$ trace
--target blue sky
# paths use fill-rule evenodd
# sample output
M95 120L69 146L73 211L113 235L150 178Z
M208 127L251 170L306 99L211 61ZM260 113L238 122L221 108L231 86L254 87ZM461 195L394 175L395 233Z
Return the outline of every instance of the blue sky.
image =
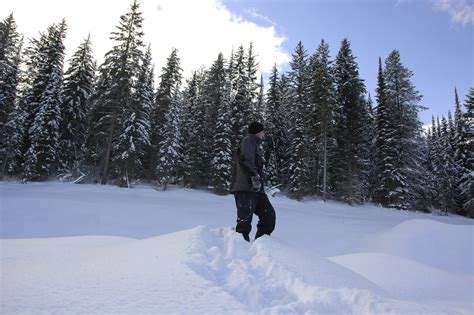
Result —
M432 0L405 1L385 0L263 0L258 1L242 0L224 0L224 5L244 18L259 24L273 25L277 33L285 37L283 48L291 54L300 39L310 54L314 52L322 38L330 44L332 58L336 55L342 39L346 37L351 41L353 53L357 58L361 76L366 82L367 89L375 101L375 88L379 55L384 60L393 49L399 50L404 65L414 72L412 81L423 96L422 104L430 108L419 115L424 124L431 123L431 115L447 115L448 110L452 110L454 105L454 87L457 87L460 98L464 100L469 88L474 86L474 26L472 22L473 4L457 0L458 5L463 5L470 15L459 21L455 21L446 6L450 1L444 0L445 4Z

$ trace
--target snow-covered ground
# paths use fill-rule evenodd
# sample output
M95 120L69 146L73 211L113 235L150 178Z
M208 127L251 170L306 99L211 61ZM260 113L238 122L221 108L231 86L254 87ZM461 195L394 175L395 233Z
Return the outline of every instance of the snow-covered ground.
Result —
M0 181L1 256L0 301L2 314L35 313L84 314L101 313L140 313L225 314L229 313L298 314L474 314L474 220L384 209L369 205L358 207L332 202L310 201L298 202L282 197L270 198L277 212L277 228L271 237L265 236L250 244L231 230L236 217L233 196L217 196L203 191L176 189L167 192L157 191L150 187L126 189L110 186L45 183L24 184Z

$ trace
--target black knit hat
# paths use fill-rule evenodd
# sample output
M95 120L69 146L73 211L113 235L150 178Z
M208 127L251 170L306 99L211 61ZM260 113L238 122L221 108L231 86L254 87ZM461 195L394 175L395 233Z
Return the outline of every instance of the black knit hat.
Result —
M256 122L252 122L248 127L248 133L251 134L256 134L264 130L264 126L260 123L255 121Z

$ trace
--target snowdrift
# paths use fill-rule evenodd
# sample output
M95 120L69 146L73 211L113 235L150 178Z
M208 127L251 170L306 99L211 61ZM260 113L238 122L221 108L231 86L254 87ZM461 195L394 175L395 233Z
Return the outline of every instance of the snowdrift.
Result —
M89 313L271 314L474 314L474 273L472 268L474 227L473 220L456 217L441 217L417 213L394 211L371 206L353 207L337 203L324 203L317 201L296 202L285 198L271 199L277 211L277 229L271 237L265 236L251 243L246 242L228 226L235 217L232 196L221 197L198 191L176 190L164 193L148 188L130 190L89 185L72 185L53 183L22 185L14 183L0 183L0 235L0 302L2 314L37 313Z
M455 314L468 314L467 310L397 300L390 294L404 288L381 287L358 274L341 266L347 258L334 258L343 262L339 265L328 259L296 250L277 238L265 236L251 244L246 242L230 228L211 230L205 226L192 229L143 240L114 237L83 237L19 240L2 240L2 311L7 314L36 312L59 313L207 313L220 314L225 313L374 314L432 314L436 313ZM367 257L363 255L350 258L353 264L359 261L371 261L375 264L391 261L383 257ZM383 265L389 269L406 264L391 260L392 265ZM426 268L416 265L410 272L425 272ZM362 274L358 267L351 266ZM403 293L396 296L403 299Z

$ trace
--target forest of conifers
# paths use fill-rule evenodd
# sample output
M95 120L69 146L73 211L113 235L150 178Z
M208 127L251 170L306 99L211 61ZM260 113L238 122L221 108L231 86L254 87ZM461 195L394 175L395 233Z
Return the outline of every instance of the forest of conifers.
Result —
M36 38L26 40L18 32L13 13L0 23L0 172L3 178L21 179L25 182L57 179L81 182L111 183L126 187L145 182L165 188L171 185L210 189L219 194L228 193L234 154L250 122L257 120L265 125L266 137L263 146L267 187L277 187L294 199L313 196L356 204L370 202L393 208L426 211L438 210L474 217L474 89L461 101L453 86L453 114L434 118L429 130L423 130L419 116L421 95L411 81L413 73L402 64L400 54L396 49L379 63L375 101L367 92L348 39L343 39L335 57L331 59L329 45L322 39L315 53L308 53L301 41L293 51L289 71L280 73L275 65L266 83L258 74L258 63L252 43L239 47L228 56L219 54L211 65L196 70L189 79L183 77L178 48L172 50L155 83L155 72L150 49L143 41L143 19L139 4L135 1L111 34L114 44L106 54L103 63L97 67L89 35L65 64L64 40L67 33L66 20L51 25Z

